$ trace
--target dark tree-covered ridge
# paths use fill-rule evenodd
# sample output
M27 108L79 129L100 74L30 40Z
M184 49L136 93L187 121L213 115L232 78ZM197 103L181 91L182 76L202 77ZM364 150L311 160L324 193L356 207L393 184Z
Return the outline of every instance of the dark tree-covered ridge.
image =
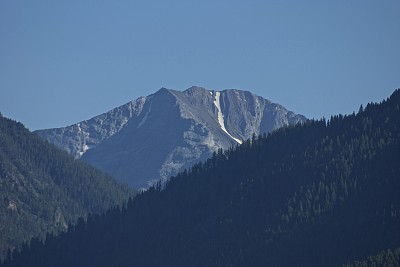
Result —
M400 108L400 90L396 90L388 99L378 104L370 104L360 110L357 114L332 116L329 120L309 121L303 124L281 129L267 135L252 138L241 145L226 151L219 150L208 160L172 178L165 186L157 185L131 199L123 209L110 209L107 214L89 217L87 221L82 220L59 237L48 236L44 244L36 241L13 256L14 260L5 262L4 266L271 266L337 266L378 254L381 250L394 249L400 245Z
M357 260L352 263L349 263L342 266L345 267L399 267L400 265L400 246L393 251L390 248L386 251L382 251L376 255L372 256L370 256L366 259L361 261Z
M11 250L34 237L42 238L49 232L56 232L66 230L68 223L75 223L79 217L86 217L88 213L99 213L127 201L132 192L125 186L119 184L111 177L82 162L75 160L65 152L39 138L36 134L30 132L22 124L0 116L0 258L6 255L7 250Z

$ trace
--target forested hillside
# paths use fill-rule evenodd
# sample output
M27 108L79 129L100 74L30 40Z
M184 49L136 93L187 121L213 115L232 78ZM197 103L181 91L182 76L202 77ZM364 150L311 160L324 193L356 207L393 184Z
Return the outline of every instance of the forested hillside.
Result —
M376 255L368 257L367 259L361 261L357 261L343 265L343 267L399 267L400 265L400 247L399 247L393 251L390 248L386 251L382 251Z
M267 135L252 138L236 148L215 153L212 158L171 179L165 187L159 184L129 201L123 209L112 209L106 215L89 217L57 238L49 235L44 245L36 241L2 266L250 266L340 266L346 263L364 259L383 250L394 249L400 245L400 108L400 90L396 90L391 97L379 104L370 104L355 114L334 116L329 121L309 121L301 125L284 128Z
M33 237L44 237L47 231L56 233L61 230L66 230L69 223L75 223L79 217L85 217L89 213L99 213L127 201L132 192L126 187L116 182L109 176L82 162L76 160L65 152L46 142L27 130L22 124L0 116L0 250L0 259L6 254L7 250L12 249Z

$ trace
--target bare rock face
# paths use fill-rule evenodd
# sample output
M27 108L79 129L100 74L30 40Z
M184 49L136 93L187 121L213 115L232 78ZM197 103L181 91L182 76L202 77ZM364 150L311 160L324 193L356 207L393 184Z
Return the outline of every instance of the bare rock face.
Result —
M67 230L68 228L68 226L66 222L63 214L60 207L57 207L57 208L54 213L54 224L55 226L60 228L64 230Z
M146 97L142 97L116 108L108 112L95 117L91 119L80 122L67 127L35 131L35 132L48 141L65 150L76 158L79 158L88 150L95 147L104 140L107 139L120 131L132 117L137 116L142 110L143 106L146 101Z
M201 160L208 158L212 153L220 148L225 149L238 144L256 134L272 131L284 126L306 121L305 117L292 112L279 105L247 91L235 90L212 91L199 87L192 87L182 92L163 88L149 96L139 98L115 109L86 121L62 128L36 131L40 136L78 158L88 162L137 188L146 188L152 183L160 179L167 179L171 176Z

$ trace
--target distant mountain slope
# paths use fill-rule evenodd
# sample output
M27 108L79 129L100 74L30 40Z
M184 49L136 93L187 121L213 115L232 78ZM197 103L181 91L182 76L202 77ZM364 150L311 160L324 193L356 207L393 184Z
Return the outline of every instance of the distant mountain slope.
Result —
M220 148L226 149L236 145L251 137L253 133L257 134L271 131L280 127L306 121L306 117L289 112L283 107L246 91L235 90L213 91L198 87L192 87L182 92L163 88L154 94L146 97L142 97L94 118L64 128L35 131L43 138L74 155L92 164L137 188L146 187L159 178L166 179L199 161L204 160Z
M79 217L84 217L89 213L103 212L107 209L126 201L132 193L127 187L120 185L110 177L80 161L76 160L65 152L42 140L35 134L28 131L22 124L0 116L0 250L0 258L5 255L6 251L17 246L33 237L45 235L49 231L56 231L66 229L68 222L75 223Z
M3 266L184 266L337 266L373 255L377 255L380 251L400 247L400 90L396 90L389 99L379 104L370 104L357 114L333 116L329 121L309 121L304 124L280 129L270 134L247 141L237 148L226 151L219 150L212 158L174 177L163 188L158 184L134 198L122 211L117 209L109 211L107 215L92 217L86 222L82 222L64 236L47 239L46 244L36 242Z

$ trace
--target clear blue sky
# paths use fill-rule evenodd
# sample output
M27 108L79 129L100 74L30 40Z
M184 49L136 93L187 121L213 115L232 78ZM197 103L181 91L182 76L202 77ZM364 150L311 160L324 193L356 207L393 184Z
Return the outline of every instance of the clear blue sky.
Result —
M215 90L234 88L248 90L283 105L292 110L312 118L328 117L332 114L350 113L361 105L371 101L379 101L389 96L393 90L400 87L400 0L369 0L263 1L207 1L130 1L72 0L64 1L0 0L0 111L6 116L22 122L31 130L64 126L92 117L141 96L150 94L162 87L184 90L194 84Z

